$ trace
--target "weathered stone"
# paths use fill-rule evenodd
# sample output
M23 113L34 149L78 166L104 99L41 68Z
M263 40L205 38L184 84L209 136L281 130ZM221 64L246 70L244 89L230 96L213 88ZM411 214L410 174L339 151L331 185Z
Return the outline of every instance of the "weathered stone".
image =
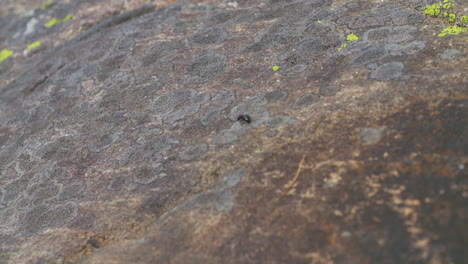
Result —
M467 210L466 187L468 112L466 68L466 33L436 37L445 26L463 24L423 15L422 7L440 1L253 0L234 1L208 0L157 0L148 5L146 0L81 0L61 1L3 0L0 9L0 50L13 50L13 55L0 61L0 263L419 263L464 263ZM450 10L460 18L467 7L463 1L452 1ZM45 27L53 17L57 24Z

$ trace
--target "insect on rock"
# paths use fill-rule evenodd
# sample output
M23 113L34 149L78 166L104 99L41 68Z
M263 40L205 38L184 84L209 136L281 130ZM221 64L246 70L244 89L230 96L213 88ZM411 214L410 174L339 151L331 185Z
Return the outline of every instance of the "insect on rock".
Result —
M237 119L237 120L242 122L251 123L251 117L249 115L245 114L246 115L239 115Z

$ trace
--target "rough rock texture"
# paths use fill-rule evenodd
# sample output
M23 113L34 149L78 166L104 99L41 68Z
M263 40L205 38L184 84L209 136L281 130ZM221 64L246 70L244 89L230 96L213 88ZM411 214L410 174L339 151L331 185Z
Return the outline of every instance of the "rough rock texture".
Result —
M11 1L0 14L0 49L14 50L14 54L0 63L0 263L335 263L339 264L394 263L464 263L468 234L467 179L468 153L468 33L437 38L446 20L424 16L420 8L436 1L250 0L227 1L219 0L152 1L79 0L62 1L26 13L29 1L12 11ZM468 7L465 1L454 1L453 8L463 13ZM241 113L251 116L251 123L236 120ZM41 46L28 50L26 46L39 39ZM49 27L43 26L54 17L61 22ZM351 32L360 38L355 42L346 39Z

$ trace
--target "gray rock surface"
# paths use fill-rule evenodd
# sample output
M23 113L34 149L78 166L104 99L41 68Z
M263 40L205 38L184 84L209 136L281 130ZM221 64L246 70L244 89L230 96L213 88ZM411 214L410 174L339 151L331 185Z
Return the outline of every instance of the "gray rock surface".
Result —
M7 1L0 9L0 50L12 50L11 57L0 52L0 263L422 263L464 263L467 234L468 99L467 54L468 33L436 37L445 26L463 25L424 15L420 8L437 1L251 0L174 1L68 0L45 5L47 1ZM454 0L450 12L466 15L466 1ZM251 123L239 121L237 116L249 114ZM54 17L57 24L45 27ZM351 32L359 39L349 39Z

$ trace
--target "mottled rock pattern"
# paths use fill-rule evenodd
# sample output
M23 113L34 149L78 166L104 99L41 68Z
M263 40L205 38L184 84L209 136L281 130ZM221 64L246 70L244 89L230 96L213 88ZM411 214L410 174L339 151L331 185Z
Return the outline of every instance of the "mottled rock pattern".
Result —
M13 49L14 55L0 63L0 263L450 263L463 263L467 229L468 123L467 34L436 38L443 21L424 16L420 8L434 1L355 1L329 0L155 1L151 4L113 0L69 0L25 13L21 4L16 13L0 17L0 49ZM43 26L51 17L63 18L72 13L73 18L48 28ZM26 51L28 44L41 39L41 48ZM251 123L237 121L242 113L251 116ZM351 32L360 38L350 43L346 38ZM465 2L454 0L460 11L467 7Z

